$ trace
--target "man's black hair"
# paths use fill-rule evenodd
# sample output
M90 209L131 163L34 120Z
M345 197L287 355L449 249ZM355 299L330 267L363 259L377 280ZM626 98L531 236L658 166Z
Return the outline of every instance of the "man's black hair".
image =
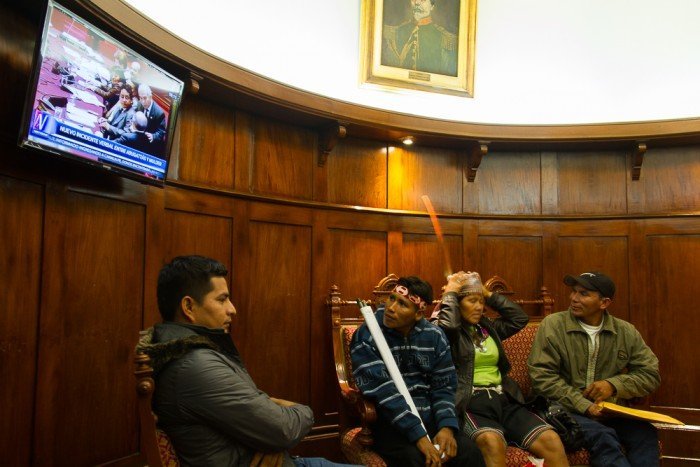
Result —
M433 302L433 290L431 285L416 276L399 277L397 284L404 286L408 289L411 294L418 296L425 301L428 306Z
M173 321L182 300L185 296L189 296L199 303L201 303L205 295L213 289L211 282L211 277L227 277L228 271L223 264L213 259L195 255L175 257L170 263L163 266L158 276L157 291L157 300L160 313L164 321Z

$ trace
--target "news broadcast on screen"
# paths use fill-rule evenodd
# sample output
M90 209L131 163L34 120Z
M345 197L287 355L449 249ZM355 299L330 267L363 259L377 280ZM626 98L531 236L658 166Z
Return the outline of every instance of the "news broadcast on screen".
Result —
M167 176L169 150L176 116L185 83L59 4L49 0L43 29L35 58L33 81L26 107L20 145L50 152L101 167L144 182L161 185Z

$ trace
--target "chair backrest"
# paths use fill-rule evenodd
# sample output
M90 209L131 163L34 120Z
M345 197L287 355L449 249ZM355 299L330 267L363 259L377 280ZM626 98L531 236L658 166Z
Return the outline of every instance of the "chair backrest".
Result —
M527 398L531 390L531 381L529 375L527 364L527 359L540 323L532 323L514 335L502 342L505 352L511 365L509 376L515 380L520 388L523 395Z
M137 352L134 360L136 367L135 371L136 381L136 390L138 398L138 412L140 424L140 435L141 457L145 457L146 464L152 467L179 467L179 462L177 456L168 436L156 426L157 418L152 409L152 396L155 389L155 383L153 377L153 370L151 366L150 357L144 353Z
M339 424L341 433L350 428L362 425L363 429L358 436L359 443L368 447L372 444L371 431L368 426L377 418L374 406L363 398L355 383L352 373L352 364L350 356L350 342L355 331L363 322L356 300L342 300L339 287L333 284L326 302L331 314L333 351L337 377L343 401L339 410ZM380 280L373 290L373 297L364 301L375 307L383 302L396 285L398 278L395 274L390 274ZM355 312L346 312L351 309ZM352 411L349 406L354 406Z

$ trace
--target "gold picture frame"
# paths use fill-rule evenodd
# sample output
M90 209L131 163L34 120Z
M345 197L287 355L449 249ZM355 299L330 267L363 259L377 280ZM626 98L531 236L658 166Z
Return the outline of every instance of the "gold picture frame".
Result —
M474 59L476 28L476 0L361 0L361 41L360 54L361 84L370 83L375 85L434 92L473 98L474 84Z

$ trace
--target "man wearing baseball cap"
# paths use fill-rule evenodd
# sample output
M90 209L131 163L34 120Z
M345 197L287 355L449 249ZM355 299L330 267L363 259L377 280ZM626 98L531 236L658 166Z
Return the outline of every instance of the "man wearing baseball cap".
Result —
M606 275L599 272L585 272L577 276L566 275L563 282L572 288L569 309L546 317L541 322L528 359L528 366L534 392L557 401L569 410L581 426L593 465L620 466L659 466L658 438L655 428L647 422L629 419L604 417L599 403L606 400L625 406L630 399L647 396L659 387L660 381L657 358L632 324L612 316L608 311L615 294L615 283Z

